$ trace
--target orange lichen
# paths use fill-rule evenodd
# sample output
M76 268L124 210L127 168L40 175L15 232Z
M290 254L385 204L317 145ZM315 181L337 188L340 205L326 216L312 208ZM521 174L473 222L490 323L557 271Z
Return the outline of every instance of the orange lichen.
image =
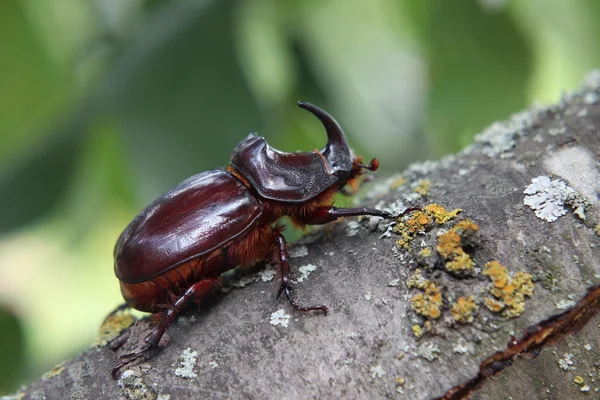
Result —
M496 299L490 298L484 299L484 303L488 309L494 312L502 311L502 315L508 318L518 317L525 311L525 297L532 297L534 287L531 274L523 272L518 272L511 278L505 267L501 265L498 261L494 260L485 264L483 274L489 277L492 282L489 292Z
M414 188L414 192L419 194L423 196L425 196L429 193L430 187L430 181L428 180L423 180L419 182L419 184Z
M423 277L421 273L421 269L416 269L414 273L410 276L407 282L407 287L409 288L413 288L424 289L428 281Z
M438 237L438 245L436 248L437 252L445 259L451 259L457 256L460 252L464 252L460 245L461 238L459 234L453 230L451 230L444 233Z
M423 293L419 293L412 297L411 302L411 308L420 315L427 318L436 319L441 316L442 298L441 290L433 281L417 279L416 287L424 291Z
M502 302L496 300L490 297L486 297L485 299L484 297L484 304L490 311L495 312L499 312L503 310L505 306Z
M118 337L121 332L125 329L129 327L135 322L136 318L132 314L123 312L119 312L114 314L107 317L104 321L100 329L100 335L96 342L97 345L102 347L109 343L112 340Z
M398 177L398 178L393 181L390 185L390 187L393 191L394 190L403 185L407 182L407 179L401 176Z
M434 223L440 225L456 217L456 215L463 210L457 209L450 212L446 211L443 207L437 204L431 204L424 207L422 210L413 212L406 220L399 221L394 228L394 232L400 234L402 238L397 241L397 246L406 249L416 233L426 231L430 229L434 226Z
M446 262L445 266L448 271L462 275L472 273L474 267L474 263L470 257L461 246L461 241L474 233L478 230L478 225L468 219L466 219L459 222L450 230L444 233L438 237L438 245L435 249Z
M432 252L430 248L428 247L426 247L419 251L418 255L425 258L430 256Z
M453 230L463 237L471 235L479 230L479 226L469 219L465 219L456 223L454 227L453 226Z
M417 338L418 338L422 337L425 333L420 325L416 324L412 326L413 335Z
M430 320L426 321L425 322L423 326L416 324L412 326L412 330L414 335L417 339L428 333L432 331L432 324Z
M473 297L474 296L464 297L464 296L459 298L456 302L452 304L451 308L451 312L456 322L463 324L472 323L474 318L474 314L477 310L478 306Z
M442 206L438 204L431 204L424 208L425 212L433 218L437 224L442 224L450 220L455 218L458 214L462 212L462 209L455 209L452 211L448 211Z
M64 361L60 363L55 365L54 366L50 371L48 371L42 375L42 380L47 380L59 375L65 370Z
M460 254L455 257L452 261L448 261L445 266L447 270L453 272L464 273L473 271L474 265L475 265L470 256L461 249Z

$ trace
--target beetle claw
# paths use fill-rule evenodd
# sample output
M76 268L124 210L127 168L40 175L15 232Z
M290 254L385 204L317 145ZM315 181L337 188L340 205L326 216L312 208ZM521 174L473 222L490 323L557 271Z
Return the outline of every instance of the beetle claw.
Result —
M119 372L122 368L137 361L138 360L142 360L147 357L153 347L153 343L147 342L138 350L119 357L118 361L111 373L112 377L116 380Z
M318 305L306 307L301 306L297 304L292 300L291 295L292 287L284 283L283 282L278 291L277 298L279 298L282 292L285 292L286 297L288 301L292 306L296 310L304 312L313 311L321 311L326 315L328 311L328 307L324 305Z
M288 288L288 286L282 283L282 284L278 290L276 297L276 300L280 300L279 299L281 295L284 290L284 289ZM287 293L286 294L287 296Z
M422 209L421 207L415 206L414 207L410 207L406 209L401 213L393 218L396 219L398 219L402 217L415 211L421 211Z

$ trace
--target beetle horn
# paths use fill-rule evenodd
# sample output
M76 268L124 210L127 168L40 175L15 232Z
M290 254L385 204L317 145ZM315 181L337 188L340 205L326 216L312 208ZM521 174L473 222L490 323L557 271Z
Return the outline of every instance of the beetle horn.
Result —
M326 147L321 151L328 161L332 169L332 173L341 172L349 172L352 168L352 157L350 149L344 133L340 125L333 117L323 110L316 106L307 102L299 101L298 106L310 112L314 115L321 121L327 132L328 140Z

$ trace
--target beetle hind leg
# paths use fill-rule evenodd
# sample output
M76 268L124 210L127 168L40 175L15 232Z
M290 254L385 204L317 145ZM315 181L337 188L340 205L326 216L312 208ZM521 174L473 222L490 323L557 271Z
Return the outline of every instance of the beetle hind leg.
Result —
M279 261L278 266L281 276L281 285L277 294L277 300L284 292L288 301L294 309L305 312L310 311L321 311L325 314L327 314L328 308L323 305L316 305L307 307L301 306L294 302L291 296L292 288L289 279L289 264L285 238L280 232L275 235L276 249L275 259Z
M217 277L208 277L194 284L186 290L184 294L177 299L164 314L163 318L160 322L144 340L142 346L136 350L120 357L112 371L112 376L115 380L119 372L122 368L136 361L146 359L152 350L157 347L160 340L168 328L179 314L191 300L197 303L212 292L215 288L220 287L221 283Z

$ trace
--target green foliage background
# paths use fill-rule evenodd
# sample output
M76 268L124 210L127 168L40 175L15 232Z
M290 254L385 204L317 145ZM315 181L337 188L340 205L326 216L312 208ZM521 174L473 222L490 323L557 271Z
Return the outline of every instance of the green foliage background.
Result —
M577 87L588 70L599 65L600 1L410 0L199 1L103 0L84 2L73 0L8 0L0 2L0 307L0 395L90 345L103 318L121 299L112 270L112 247L121 230L140 209L158 195L193 173L225 165L232 148L251 130L264 135L274 147L289 151L313 149L324 144L324 132L314 118L294 105L299 98L323 106L339 119L357 153L380 159L384 171L400 170L411 161L438 157L469 144L474 134L495 120L502 119L536 101L557 101L562 91Z

